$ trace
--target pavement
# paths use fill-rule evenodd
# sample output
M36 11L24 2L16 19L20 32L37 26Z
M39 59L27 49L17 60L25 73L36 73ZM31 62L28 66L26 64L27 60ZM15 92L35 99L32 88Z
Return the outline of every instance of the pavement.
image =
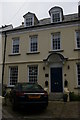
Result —
M63 120L67 119L69 120L73 119L76 120L80 120L80 102L71 102L55 101L49 101L49 104L46 110L42 111L35 111L35 107L32 112L29 112L25 110L27 109L22 109L18 111L13 111L11 107L11 103L10 105L7 101L7 105L5 106L4 104L2 108L2 113L3 119L1 120L11 120L9 119L14 120L58 120L56 119L62 120L63 118Z
M0 95L0 120L1 120L2 116L2 97Z

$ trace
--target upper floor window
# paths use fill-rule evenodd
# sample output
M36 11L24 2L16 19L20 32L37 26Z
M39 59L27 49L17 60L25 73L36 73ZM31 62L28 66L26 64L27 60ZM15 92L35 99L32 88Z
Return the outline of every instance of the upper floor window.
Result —
M80 86L80 64L77 64L77 74L78 82L78 86Z
M30 36L30 52L37 52L38 50L38 36L36 35L34 36Z
M78 49L79 47L80 49L80 31L76 31L76 41L77 45L76 43Z
M12 41L12 53L19 53L19 38L13 38Z
M18 66L10 66L9 69L9 85L12 86L13 86L17 83L18 79Z
M58 33L53 33L52 36L52 50L60 50L61 49L60 46L60 32L56 32Z

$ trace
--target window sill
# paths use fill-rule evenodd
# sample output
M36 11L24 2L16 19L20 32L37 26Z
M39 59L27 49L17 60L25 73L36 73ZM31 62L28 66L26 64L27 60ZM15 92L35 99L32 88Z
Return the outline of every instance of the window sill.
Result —
M15 85L8 85L7 88L14 88Z
M12 53L7 56L18 56L22 54L19 53Z
M76 87L73 89L80 89L80 86Z
M63 21L61 20L59 21L53 21L50 23L59 23Z
M59 50L50 50L49 53L56 52L63 52L65 50L61 49Z
M80 48L75 48L74 51L80 51Z
M27 55L34 54L39 54L41 52L38 51L36 52L30 52L26 53Z

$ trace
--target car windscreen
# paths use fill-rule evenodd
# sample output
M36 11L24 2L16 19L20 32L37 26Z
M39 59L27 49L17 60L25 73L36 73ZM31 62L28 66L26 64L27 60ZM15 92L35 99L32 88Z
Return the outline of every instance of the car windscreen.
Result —
M18 86L18 90L25 91L42 91L43 89L40 85L36 84L28 84L22 83L24 84L19 84Z

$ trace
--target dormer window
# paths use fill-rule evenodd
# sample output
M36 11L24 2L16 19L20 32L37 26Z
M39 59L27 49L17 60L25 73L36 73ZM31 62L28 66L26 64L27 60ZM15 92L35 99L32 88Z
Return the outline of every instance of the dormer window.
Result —
M35 14L33 13L28 12L28 13L23 16L24 18L24 27L28 27L36 25L38 22L38 20Z
M54 23L61 22L63 18L63 12L62 8L58 7L54 7L50 9L49 13L51 17L51 23Z

